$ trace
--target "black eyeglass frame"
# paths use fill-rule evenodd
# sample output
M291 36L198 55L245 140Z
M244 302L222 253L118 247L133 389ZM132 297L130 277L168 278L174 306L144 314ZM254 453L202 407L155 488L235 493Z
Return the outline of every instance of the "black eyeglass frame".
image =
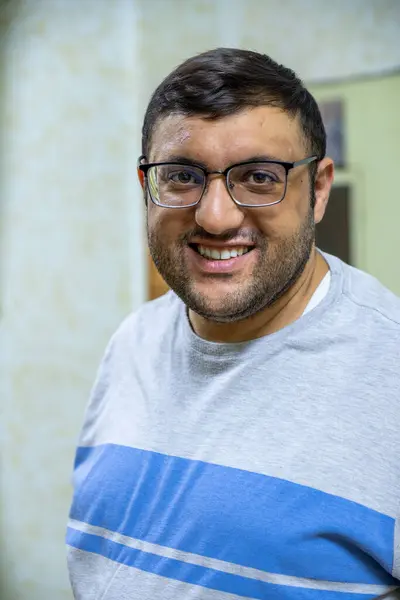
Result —
M306 165L319 160L319 157L315 155L293 162L274 160L253 160L240 162L229 166L224 170L209 171L204 167L195 163L183 163L171 161L148 163L140 162L146 158L143 155L139 157L137 167L144 175L146 182L146 188L148 189L152 202L156 205L165 208L177 209L194 207L198 205L203 197L207 186L207 180L209 175L215 174L224 175L226 187L231 198L236 205L246 208L255 208L271 206L281 203L284 199L286 195L289 171L299 166ZM282 166L285 170L286 174L284 191L281 199L271 203L257 204L249 204L243 203L234 198L229 187L229 174L231 170L239 166L244 166L250 164L277 164ZM203 189L199 198L196 202L182 206L171 206L163 204L155 200L152 195L147 182L147 174L150 168L161 166L168 166L169 165L176 165L185 167L194 167L199 169L204 173L205 179Z

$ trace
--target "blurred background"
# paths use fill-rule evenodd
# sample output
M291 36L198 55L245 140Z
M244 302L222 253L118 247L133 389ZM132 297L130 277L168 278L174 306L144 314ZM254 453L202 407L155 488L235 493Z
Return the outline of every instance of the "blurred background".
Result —
M182 60L198 52L218 46L235 46L264 52L297 71L320 102L330 137L330 150L339 164L327 219L318 231L318 244L377 277L400 296L400 192L400 0L124 0L4 0L0 2L0 374L1 427L0 450L0 600L71 600L63 541L71 495L70 481L75 447L91 385L107 341L122 319L133 309L165 289L149 261L146 248L143 204L136 178L136 160L140 152L140 133L143 114L151 92L164 76Z

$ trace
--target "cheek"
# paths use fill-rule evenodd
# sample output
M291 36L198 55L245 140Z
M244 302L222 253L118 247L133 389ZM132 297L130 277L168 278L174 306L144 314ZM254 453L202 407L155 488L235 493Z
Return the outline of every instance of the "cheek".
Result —
M148 209L147 220L148 231L150 235L155 235L161 243L170 244L177 240L186 232L185 225L186 220L184 214L179 214L178 210L163 208L154 205Z
M284 205L286 199L280 204L263 208L263 214L259 216L256 222L259 230L269 243L278 243L283 239L290 237L293 233L299 229L300 224L305 217L300 214L298 210L289 204Z
M165 215L162 215L161 208L152 204L148 206L147 215L147 230L149 239L152 239L153 244L157 239L157 244L164 242L165 236L165 228L163 225Z
M287 194L282 202L269 208L270 212L263 213L263 222L265 231L269 231L271 236L276 237L277 239L286 237L298 231L301 226L308 217L311 208L308 185L305 184L308 182L303 182L303 185L297 189L292 189L288 188Z

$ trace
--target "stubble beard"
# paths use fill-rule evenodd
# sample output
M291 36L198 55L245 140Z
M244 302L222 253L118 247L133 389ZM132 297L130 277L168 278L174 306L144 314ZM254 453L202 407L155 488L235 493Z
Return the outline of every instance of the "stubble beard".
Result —
M230 292L226 293L217 300L208 298L206 294L197 290L184 259L187 243L186 239L179 240L173 248L165 248L161 236L147 228L150 253L159 272L167 284L181 299L189 309L208 320L221 323L231 323L243 320L252 316L264 309L271 306L291 288L302 274L311 254L315 239L315 225L312 206L311 204L308 213L298 230L288 238L284 239L278 244L270 245L266 239L261 237L257 239L257 249L260 255L247 281L238 282ZM216 280L210 285L219 285Z

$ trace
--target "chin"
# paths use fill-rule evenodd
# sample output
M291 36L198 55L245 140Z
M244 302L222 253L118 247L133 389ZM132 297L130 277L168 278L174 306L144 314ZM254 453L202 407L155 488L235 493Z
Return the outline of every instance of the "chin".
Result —
M237 302L237 300L243 287L235 285L217 282L210 285L193 285L191 296L193 300L201 306L208 307L211 311L215 311L217 313L226 311L227 306Z
M217 323L233 323L242 320L241 318L231 314L227 313L226 309L216 310L212 307L201 307L197 306L192 308L193 312L204 319L210 322Z
M244 302L236 295L225 293L213 294L199 293L197 292L186 299L186 303L189 309L198 315L210 321L221 323L233 323L245 319L255 312L249 306L248 302Z

